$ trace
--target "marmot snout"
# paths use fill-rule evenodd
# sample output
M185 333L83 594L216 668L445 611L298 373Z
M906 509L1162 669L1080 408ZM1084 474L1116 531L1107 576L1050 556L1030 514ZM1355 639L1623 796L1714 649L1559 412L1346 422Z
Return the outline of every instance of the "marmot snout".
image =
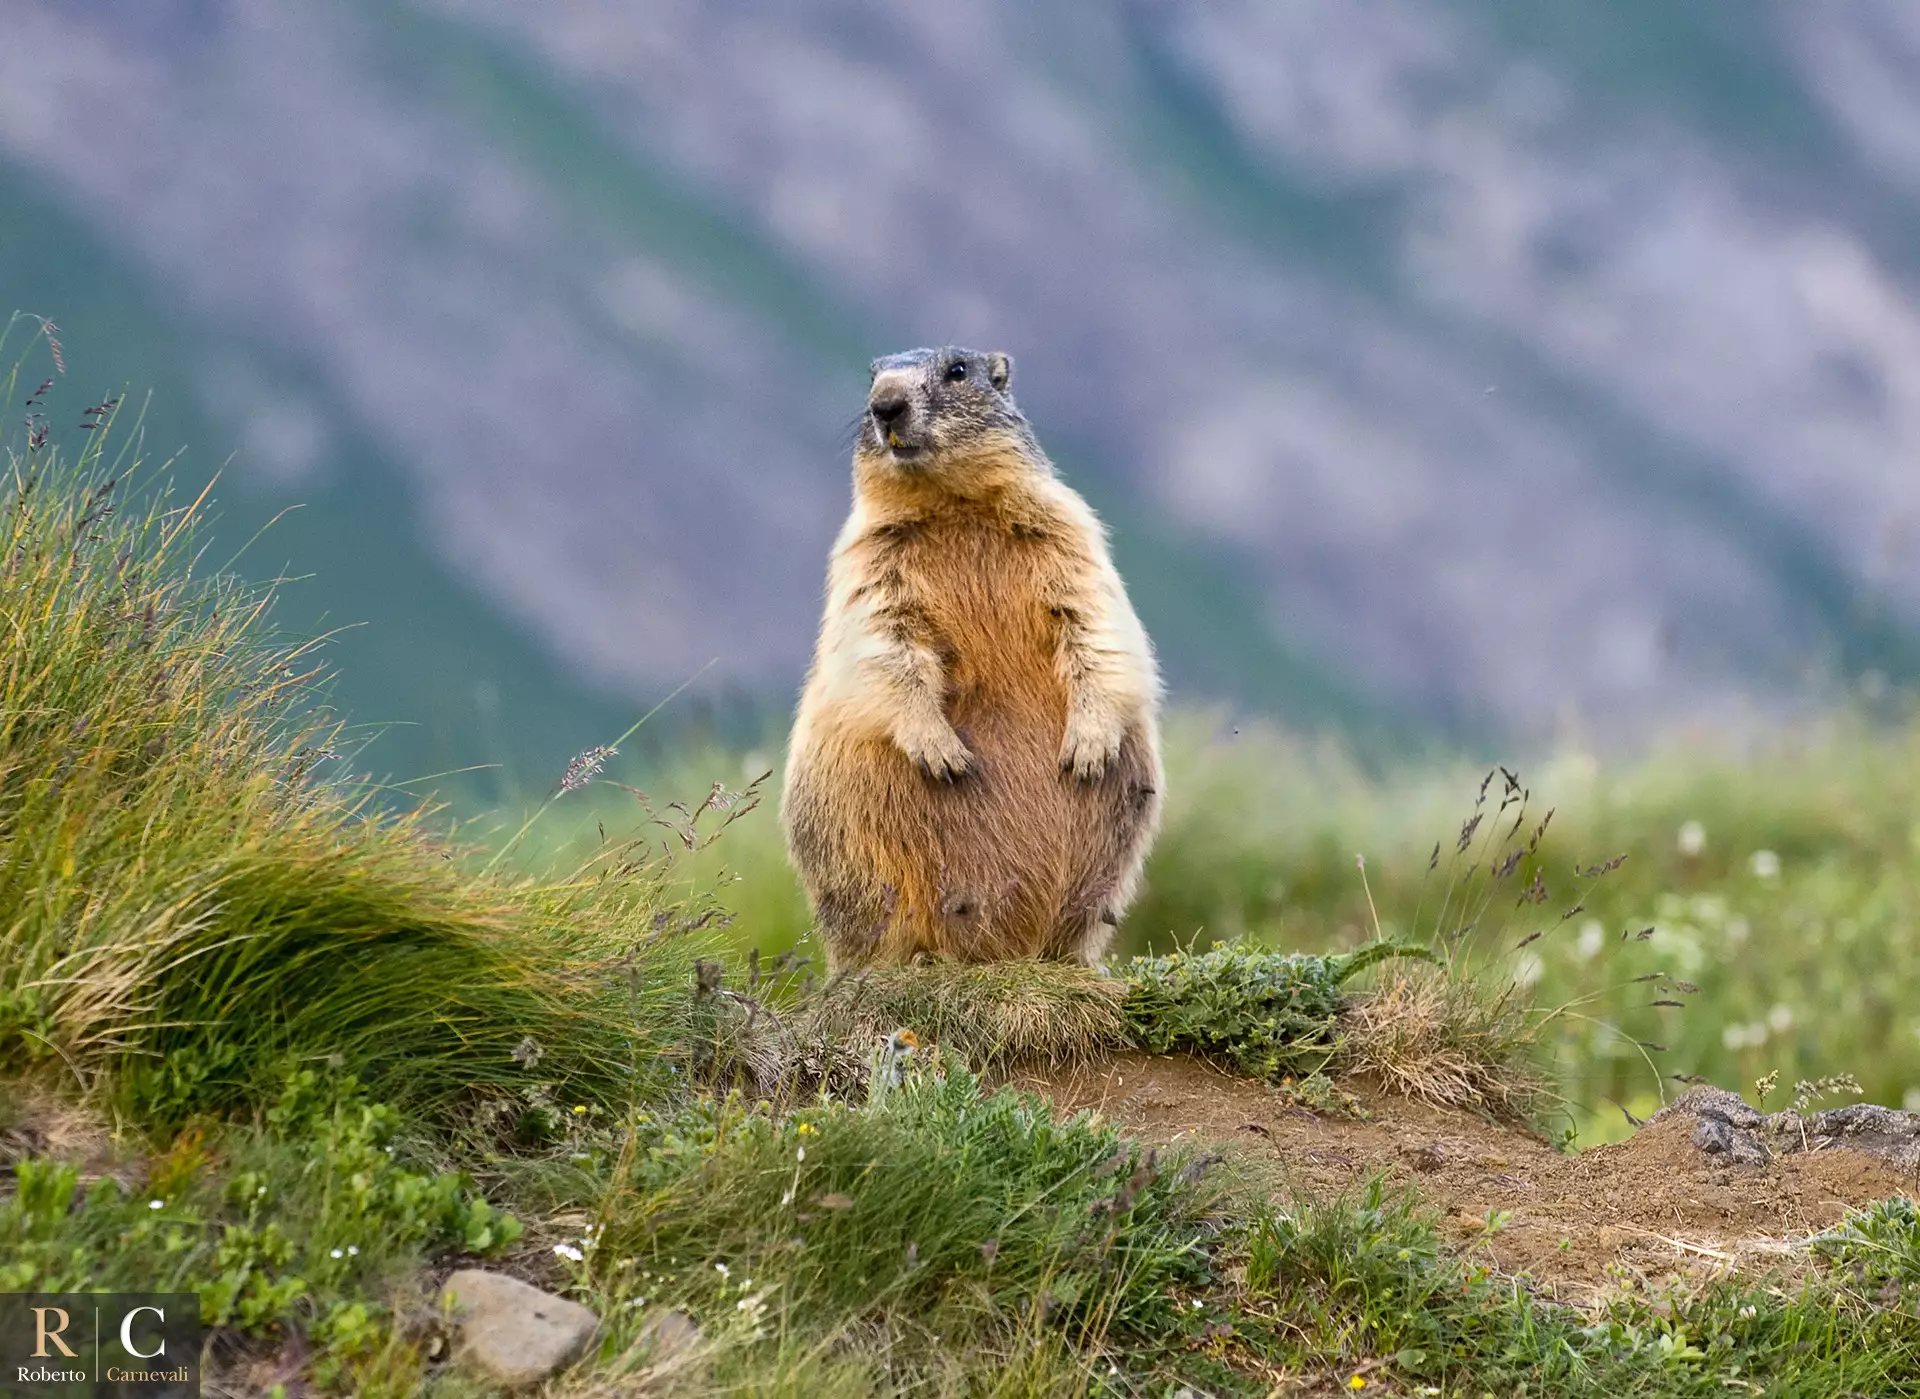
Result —
M1132 895L1160 816L1162 781L1157 729L1160 685L1150 645L1109 558L1103 530L1087 504L1058 478L1012 397L1010 357L951 348L912 351L878 360L854 458L854 508L831 554L825 615L791 739L782 813L787 839L835 967L907 962L920 954L969 960L1041 957L1097 962Z

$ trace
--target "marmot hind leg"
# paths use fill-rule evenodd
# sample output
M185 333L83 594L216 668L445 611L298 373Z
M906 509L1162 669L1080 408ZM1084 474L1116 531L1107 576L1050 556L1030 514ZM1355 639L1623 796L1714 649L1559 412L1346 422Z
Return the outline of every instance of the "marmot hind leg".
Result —
M1119 911L1100 901L1091 906L1071 908L1064 912L1055 934L1044 954L1047 960L1067 961L1090 967L1099 965L1116 931L1120 916Z
M1137 729L1128 733L1114 766L1091 787L1075 818L1073 847L1079 874L1062 901L1058 923L1043 955L1095 966L1105 953L1137 889L1146 854L1160 823L1161 775L1157 756L1146 733Z
M864 892L842 887L813 890L815 930L825 947L830 971L862 968L882 959L882 954L897 906L897 895L892 889Z

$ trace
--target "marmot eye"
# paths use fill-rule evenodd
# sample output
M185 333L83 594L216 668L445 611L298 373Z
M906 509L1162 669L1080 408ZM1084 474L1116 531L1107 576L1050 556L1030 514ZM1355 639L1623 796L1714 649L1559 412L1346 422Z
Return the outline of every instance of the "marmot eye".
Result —
M966 380L968 376L967 365L962 361L957 361L948 366L945 377L948 382L961 382Z

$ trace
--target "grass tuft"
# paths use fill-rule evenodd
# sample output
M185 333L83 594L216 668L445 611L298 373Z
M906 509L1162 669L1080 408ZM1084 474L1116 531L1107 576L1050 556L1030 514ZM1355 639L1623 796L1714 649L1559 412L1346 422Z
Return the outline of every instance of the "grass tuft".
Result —
M315 700L314 645L271 631L272 594L205 567L204 500L178 501L143 474L113 407L102 407L75 462L39 429L8 445L0 480L0 685L8 699L0 714L0 1071L58 1064L89 1094L112 1088L138 1116L169 1120L263 1101L287 1065L331 1061L356 1073L394 1103L442 1106L477 1091L512 1089L527 1077L513 1051L529 1037L549 1049L542 1076L605 1096L615 1093L678 1009L684 952L653 930L660 903L644 877L611 878L606 868L548 884L478 876L428 828L431 813L387 814L374 787L345 777L340 726Z
M1370 1077L1397 1094L1439 1107L1470 1110L1512 1122L1531 1123L1553 1096L1539 1061L1538 1019L1510 985L1501 990L1450 974L1442 967L1421 966L1386 971L1373 986L1351 998L1340 1014L1338 1067L1342 1072Z
M834 979L808 1004L797 1032L805 1040L870 1048L899 1028L911 1028L925 1041L957 1052L978 1071L1015 1065L1062 1066L1084 1062L1128 1045L1122 1006L1127 984L1073 964L1035 961L991 964L936 964L870 971Z

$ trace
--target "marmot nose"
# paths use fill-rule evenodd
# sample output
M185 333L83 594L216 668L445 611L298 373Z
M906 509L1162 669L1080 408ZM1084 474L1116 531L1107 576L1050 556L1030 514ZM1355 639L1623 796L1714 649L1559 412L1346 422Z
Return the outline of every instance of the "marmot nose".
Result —
M896 391L877 395L870 403L870 410L877 423L883 428L892 426L906 413L909 406L908 398L904 393Z

